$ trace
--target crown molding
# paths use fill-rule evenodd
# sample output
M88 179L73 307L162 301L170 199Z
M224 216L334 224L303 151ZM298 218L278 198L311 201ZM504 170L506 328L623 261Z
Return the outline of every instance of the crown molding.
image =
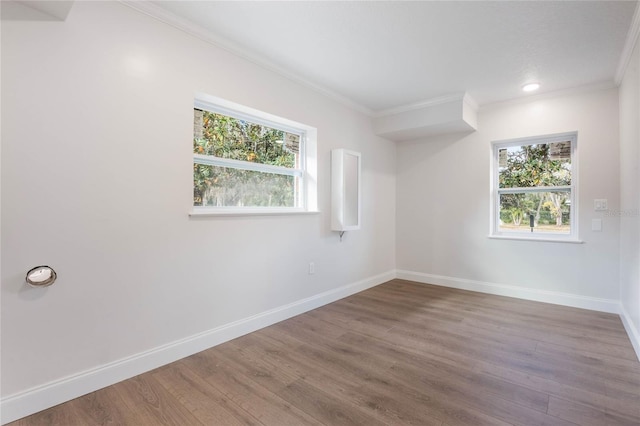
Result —
M213 45L263 68L275 73L315 91L344 105L368 116L372 116L374 112L370 109L348 98L286 70L264 58L254 54L232 42L186 19L180 17L166 10L147 1L125 0L119 0L121 4L125 5L137 11L184 32L194 37Z
M583 85L570 88L557 90L548 92L505 100L488 103L480 106L481 111L496 109L508 106L528 103L536 101L565 96L575 95L617 88L617 86L613 80L606 81L603 81L592 84Z
M619 61L614 80L616 85L619 86L623 80L624 76L640 34L640 1L636 1L636 6L634 14L627 36L624 48Z
M490 109L504 105L524 103L536 100L611 88L618 86L622 80L640 33L640 0L637 0L637 4L627 38L614 80L585 86L581 86L542 94L520 97L510 100L498 101L480 105L465 92L447 95L381 110L373 110L358 103L321 85L310 81L275 64L265 58L255 54L225 38L221 37L189 20L180 17L148 1L130 0L119 0L120 3L221 49L323 95L349 108L374 118L394 115L450 102L461 100L475 111L479 109Z
M186 33L196 38L211 44L243 59L304 86L346 106L370 117L377 117L396 114L445 103L461 99L477 110L479 105L465 93L449 95L387 109L375 111L331 90L312 82L270 62L266 59L250 52L227 39L221 37L189 20L180 17L148 1L132 0L119 0L121 4L125 5L139 12Z

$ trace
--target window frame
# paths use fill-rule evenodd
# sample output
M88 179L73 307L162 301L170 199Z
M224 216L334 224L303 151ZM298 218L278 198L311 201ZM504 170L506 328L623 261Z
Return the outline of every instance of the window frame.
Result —
M208 155L192 153L192 164L199 164L282 175L298 177L300 186L295 192L295 205L291 207L235 206L193 206L193 195L190 215L212 215L269 215L317 213L317 129L313 127L213 96L197 92L194 99L193 108L224 115L290 133L300 135L299 156L299 168L291 168L224 158Z
M495 141L491 141L491 181L490 238L556 242L583 243L579 240L578 223L578 213L579 209L578 192L579 188L578 179L578 155L577 132L567 132L563 133ZM508 147L556 143L569 141L571 145L571 185L561 186L542 186L523 188L499 188L499 150ZM524 232L510 232L500 231L500 195L511 193L553 192L554 191L570 191L570 215L569 220L570 230L569 234L562 234L547 232L538 232L534 233Z

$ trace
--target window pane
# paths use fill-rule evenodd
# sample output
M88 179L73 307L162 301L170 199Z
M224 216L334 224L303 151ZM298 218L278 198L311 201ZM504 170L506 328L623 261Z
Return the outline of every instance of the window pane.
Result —
M297 189L299 185L299 178L291 176L199 164L194 164L194 206L254 207L296 207Z
M300 168L300 135L291 133L243 120L207 111L194 109L194 153L214 156L224 158L292 168Z
M499 148L498 154L499 168L499 188L507 188L549 186L566 186L571 185L571 141L553 143Z
M526 232L531 233L530 220L530 215L533 215L534 221L533 233L547 233L570 234L570 205L571 199L569 190L559 192L540 192L530 193L500 194L500 209L499 232Z

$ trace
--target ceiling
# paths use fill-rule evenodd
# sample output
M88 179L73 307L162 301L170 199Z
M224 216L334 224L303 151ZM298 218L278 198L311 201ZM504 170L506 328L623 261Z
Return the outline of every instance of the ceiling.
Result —
M146 3L147 12L208 39L253 61L340 98L366 112L383 114L399 108L466 93L480 105L526 96L520 88L527 82L539 81L541 93L606 82L612 85L623 53L637 3L633 1L553 1L513 2L509 1L433 2L368 1L340 2L269 2L156 1Z

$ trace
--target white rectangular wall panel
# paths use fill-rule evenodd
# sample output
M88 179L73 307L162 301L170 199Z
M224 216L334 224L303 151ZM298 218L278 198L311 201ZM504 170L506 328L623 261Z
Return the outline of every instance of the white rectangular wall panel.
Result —
M361 176L361 154L357 152L341 149L334 149L332 152L332 160L331 164L332 174L332 230L341 232L343 231L356 230L360 228L361 206L361 192L360 188Z

